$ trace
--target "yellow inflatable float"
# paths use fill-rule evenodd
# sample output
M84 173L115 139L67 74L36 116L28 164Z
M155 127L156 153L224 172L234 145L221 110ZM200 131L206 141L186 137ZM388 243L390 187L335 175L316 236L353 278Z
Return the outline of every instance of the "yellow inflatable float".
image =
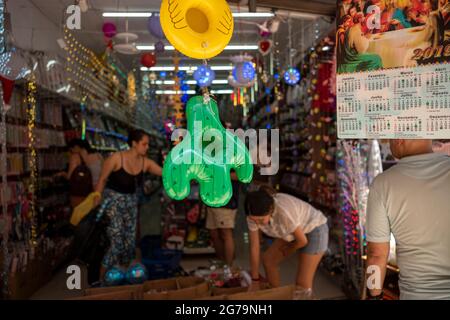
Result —
M234 30L234 20L229 6L225 0L163 0L161 5L160 14L161 25L166 37L173 46L180 52L189 57L199 59L208 59L218 55L223 51L230 41Z

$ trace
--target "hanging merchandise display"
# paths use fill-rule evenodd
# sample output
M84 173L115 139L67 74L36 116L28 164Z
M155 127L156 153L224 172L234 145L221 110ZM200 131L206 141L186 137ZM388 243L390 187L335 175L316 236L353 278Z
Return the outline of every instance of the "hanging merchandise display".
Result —
M194 78L197 82L198 86L203 87L201 88L210 86L215 79L215 72L209 66L205 65L200 65L194 73Z
M152 13L148 20L147 26L150 33L152 35L158 39L163 40L161 39L165 39L164 31L163 30L161 24L160 18L160 14L158 13Z
M145 67L150 68L156 65L156 58L154 54L150 53L146 53L141 56L141 64Z
M272 41L267 39L264 39L260 41L258 45L259 52L264 56L270 54L273 46L273 42Z
M344 274L345 278L344 281L346 286L357 296L361 294L360 290L363 286L364 276L364 262L362 258L366 253L365 226L367 202L370 185L375 177L382 172L382 165L379 145L376 139L370 142L361 140L360 141L338 140L337 147L338 200L338 208L344 230L343 242L344 262L347 267Z
M177 128L181 128L183 126L184 114L184 105L181 100L180 88L180 84L181 80L179 76L179 66L180 60L178 56L176 55L173 60L175 66L174 85L174 91L175 93L173 97L174 103L173 108L174 112L173 115L175 119L175 124Z
M162 41L158 41L155 45L155 51L157 54L161 54L165 52L165 46L163 42Z
M215 57L223 51L230 41L233 34L234 26L234 20L229 6L225 0L208 1L196 0L162 0L160 11L161 24L165 35L171 44L180 52L189 57L197 59L209 59Z
M291 85L295 85L301 80L301 76L299 70L295 68L290 67L284 74L284 79L287 84Z
M216 102L211 99L206 104L202 95L190 99L187 105L187 111L188 133L178 145L170 152L165 161L163 171L163 182L165 190L170 197L177 200L182 200L190 194L190 186L191 180L196 180L200 186L200 195L204 203L209 206L218 207L226 205L230 200L232 193L230 170L234 169L239 180L244 183L250 183L253 173L253 166L249 152L242 141L236 136L225 130L220 122L218 108ZM206 144L212 137L212 132L216 133L214 143Z
M36 246L37 242L36 207L35 208L36 200L37 176L36 149L35 148L35 132L36 110L36 100L37 88L34 75L33 73L31 79L27 85L27 102L28 124L28 168L30 172L30 181L28 186L30 195L30 206L28 215L31 222L31 245Z
M117 28L115 24L111 22L105 22L103 25L102 29L104 36L108 39L112 39L117 33Z

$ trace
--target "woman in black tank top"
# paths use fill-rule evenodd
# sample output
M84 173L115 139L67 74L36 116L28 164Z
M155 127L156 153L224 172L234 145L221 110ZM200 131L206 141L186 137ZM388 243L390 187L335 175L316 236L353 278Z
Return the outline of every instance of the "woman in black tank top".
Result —
M100 273L100 280L103 280L105 272L110 268L114 266L128 267L131 262L136 259L136 234L138 215L138 201L137 194L138 188L142 187L145 173L151 173L161 177L163 169L153 161L146 157L149 145L149 137L143 130L137 130L130 133L128 141L130 149L126 151L116 153L111 156L105 161L100 178L95 190L101 194L106 205L105 215L108 219L107 233L110 241L110 247L104 256ZM100 197L95 200L97 206L101 202Z

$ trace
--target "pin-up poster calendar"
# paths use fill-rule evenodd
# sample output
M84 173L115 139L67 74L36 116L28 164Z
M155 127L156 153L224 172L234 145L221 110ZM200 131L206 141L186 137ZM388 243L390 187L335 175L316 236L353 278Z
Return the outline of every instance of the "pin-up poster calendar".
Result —
M357 139L362 138L403 138L450 139L450 0L338 0L337 53L337 90L338 134L339 138Z

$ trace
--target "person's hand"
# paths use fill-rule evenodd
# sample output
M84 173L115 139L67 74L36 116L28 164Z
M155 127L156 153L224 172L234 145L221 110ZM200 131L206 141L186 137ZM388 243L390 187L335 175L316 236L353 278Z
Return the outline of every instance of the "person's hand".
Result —
M102 198L100 194L96 194L94 197L94 207L98 207L100 205Z
M400 21L396 19L392 19L390 23L390 24L395 25L401 24L400 23Z

